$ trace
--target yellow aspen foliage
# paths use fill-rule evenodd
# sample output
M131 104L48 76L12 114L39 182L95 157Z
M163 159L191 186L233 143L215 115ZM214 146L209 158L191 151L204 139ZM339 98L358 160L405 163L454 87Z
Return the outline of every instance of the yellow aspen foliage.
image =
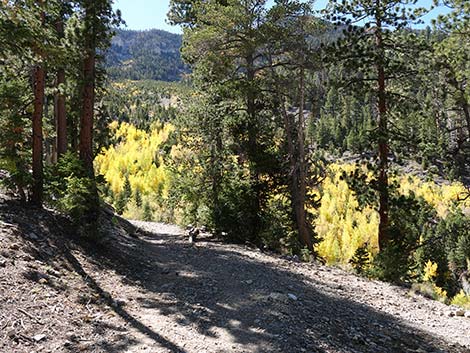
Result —
M467 296L463 290L462 290L452 299L451 303L452 305L456 305L462 307L466 309L470 309L470 296Z
M437 297L437 300L444 302L447 300L447 291L438 286L434 284L433 283L433 288Z
M165 166L163 156L160 155L160 150L162 146L168 139L169 135L174 129L172 125L168 124L155 124L152 128L150 132L138 129L132 125L127 123L116 124L114 121L110 126L116 139L120 141L117 145L102 150L99 155L95 158L95 171L103 176L115 195L123 190L124 184L127 176L129 180L132 190L138 190L144 195L153 194L157 194L163 197L167 196L170 181Z
M349 262L358 248L366 245L367 251L373 256L378 252L378 241L377 237L379 220L377 212L372 207L366 207L361 210L358 209L358 202L353 192L345 181L340 178L343 172L349 173L357 167L353 164L331 164L329 168L328 175L317 192L322 195L320 207L316 210L311 210L316 216L315 229L320 241L316 249L321 257L329 264L338 263L345 264ZM398 175L395 180L399 184L398 193L408 196L412 191L417 197L422 197L435 208L440 217L445 217L452 206L457 200L459 195L465 194L465 187L460 183L438 184L434 182L425 182L415 176L407 175ZM461 207L470 207L470 202L466 201L465 203L460 203Z
M358 202L351 189L350 190L346 181L340 179L342 171L350 171L355 166L349 165L340 166L336 165L332 165L328 176L321 185L320 191L322 195L321 204L316 213L315 229L321 240L316 249L321 257L326 260L328 264L337 263L346 263L353 257L356 250L360 247L367 243L369 252L376 253L378 248L377 238L378 224L378 217L377 212L370 208L364 208L362 211L358 210Z
M427 261L424 271L424 275L423 280L425 281L432 282L433 280L437 275L437 271L438 267L437 263L434 263L430 260Z
M435 208L440 217L445 217L447 214L452 204L458 200L459 196L465 193L465 187L459 182L440 184L432 182L426 182L421 180L415 176L401 176L399 182L399 192L407 196L410 192L414 192L416 196L422 197L431 205ZM460 205L463 207L470 207L470 202L468 201Z

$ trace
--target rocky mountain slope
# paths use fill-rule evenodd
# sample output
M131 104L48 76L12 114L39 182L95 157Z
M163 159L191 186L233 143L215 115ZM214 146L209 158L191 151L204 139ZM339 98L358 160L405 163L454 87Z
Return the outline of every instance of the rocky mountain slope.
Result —
M180 54L180 48L182 44L182 36L161 30L154 29L145 31L127 30L118 30L112 40L111 46L106 54L106 69L112 79L117 79L144 80L179 81L184 74L188 72L188 68L183 63Z
M73 227L62 216L51 211L27 209L3 196L0 205L0 352L416 352L468 352L470 348L470 318L463 316L448 317L449 307L422 297L410 295L407 289L357 277L341 270L313 263L307 264L265 253L248 247L221 243L206 235L192 245L178 227L154 223L134 222L138 230L135 238L109 219L102 225L109 233L98 246L75 237Z

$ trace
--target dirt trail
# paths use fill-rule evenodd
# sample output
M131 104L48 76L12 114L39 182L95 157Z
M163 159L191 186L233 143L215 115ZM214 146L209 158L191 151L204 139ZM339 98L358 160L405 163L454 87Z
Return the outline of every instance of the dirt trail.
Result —
M224 244L202 239L192 246L177 227L153 223L135 222L135 224L148 232L141 240L143 244L138 246L141 258L146 260L137 276L127 273L127 278L138 283L138 287L130 286L115 278L107 278L101 285L126 304L123 308L154 333L145 335L138 327L130 330L139 343L129 347L129 351L174 352L433 352L470 351L470 318L448 318L443 314L448 308L442 304L419 297L409 297L408 290L374 281L369 281L330 267L292 262L242 246ZM466 348L454 346L457 342Z
M100 249L68 243L56 247L64 249L65 266L82 280L82 284L69 284L67 291L54 286L54 299L48 299L47 306L57 305L66 298L70 303L79 303L62 312L52 313L49 320L56 323L45 328L33 322L29 325L26 316L24 326L34 333L44 333L44 339L24 343L8 324L16 316L7 314L14 309L6 303L0 305L0 329L5 321L4 333L0 332L0 351L11 352L195 352L420 352L470 352L470 318L445 316L448 306L420 297L409 296L406 289L360 278L337 269L314 264L297 263L242 246L224 244L205 238L191 245L178 227L154 223L133 222L143 230L138 239L116 234ZM34 315L24 289L10 305L23 305ZM6 285L4 280L0 285L0 300ZM4 240L11 236L4 230ZM69 317L67 322L60 321L61 317ZM0 276L4 275L5 267L0 269ZM15 329L23 332L19 323ZM36 286L45 285L36 280ZM74 321L74 315L83 319ZM15 338L17 346L10 342Z

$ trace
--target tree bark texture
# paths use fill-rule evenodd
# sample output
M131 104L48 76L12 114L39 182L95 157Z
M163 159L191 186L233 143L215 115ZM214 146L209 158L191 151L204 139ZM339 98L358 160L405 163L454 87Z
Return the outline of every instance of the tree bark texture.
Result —
M309 251L313 251L313 240L312 231L307 219L306 201L307 195L307 169L305 153L305 130L304 108L305 104L304 81L304 68L300 67L299 88L299 111L297 135L297 143L298 159L296 162L297 167L296 173L297 177L296 188L292 191L296 194L294 208L300 243L307 247Z
M253 240L256 240L261 229L261 217L262 199L259 166L257 160L256 154L260 152L258 151L257 128L257 121L255 99L255 93L253 90L253 85L255 78L255 74L253 54L249 54L245 59L246 61L247 79L249 86L246 98L248 121L248 153L251 166L251 180L254 196L251 201L251 212L252 214L250 222L251 231Z
M383 62L384 46L382 36L382 26L379 11L376 14L376 29L375 33L376 47L378 52L378 56L376 60L378 97L378 152L379 162L378 181L379 203L379 220L378 241L380 250L384 250L388 245L390 241L388 227L389 229L389 192L388 169L388 155L389 151L388 140L388 122L387 115L386 92L385 71ZM380 8L380 1L376 0L377 8Z
M94 112L95 88L95 55L94 48L88 48L86 56L83 65L83 72L84 82L82 100L82 108L80 122L79 149L81 159L89 176L94 176L93 165L93 134Z
M42 206L43 198L43 125L42 121L44 105L45 85L45 79L46 75L43 63L38 63L33 70L33 87L34 101L32 119L32 190L30 202L34 205L40 207ZM44 55L42 50L37 48L35 51L39 58L43 59ZM41 20L44 25L45 19L45 13L41 11ZM38 1L39 6L43 5L43 1Z
M56 149L58 158L62 155L67 151L67 128L66 107L66 103L65 96L59 89L64 85L66 81L65 70L63 67L60 67L57 72L56 82L56 86L58 90L55 96L55 119L56 123L57 145ZM56 29L59 36L62 37L64 31L63 24L62 20L59 20L56 25Z

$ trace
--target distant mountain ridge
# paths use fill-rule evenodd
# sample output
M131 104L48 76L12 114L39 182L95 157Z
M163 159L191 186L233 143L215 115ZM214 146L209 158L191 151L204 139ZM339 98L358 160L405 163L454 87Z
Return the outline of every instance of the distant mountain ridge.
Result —
M112 41L111 46L106 55L106 69L111 78L117 80L127 79L136 80L144 80L148 79L166 81L172 82L181 80L182 76L189 71L182 61L180 54L180 50L182 43L182 37L181 35L155 29L142 31L132 30L124 30L118 29Z
M182 44L182 35L156 29L146 30L134 30L118 29L112 40L111 45L106 54L106 69L112 80L156 80L170 82L180 81L184 75L190 72L189 67L183 63L180 52ZM312 45L316 46L320 46L321 42L331 42L337 40L342 34L346 27L334 28L332 24L327 24L329 30L319 36L317 34L312 36Z

